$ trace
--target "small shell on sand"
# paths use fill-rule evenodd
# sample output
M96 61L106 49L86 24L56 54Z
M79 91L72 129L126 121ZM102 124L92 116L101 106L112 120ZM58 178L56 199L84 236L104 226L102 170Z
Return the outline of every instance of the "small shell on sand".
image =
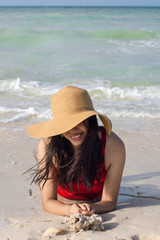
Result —
M52 236L64 234L64 233L67 231L61 228L53 227L50 228L48 228L43 234L43 236L51 236L52 238Z

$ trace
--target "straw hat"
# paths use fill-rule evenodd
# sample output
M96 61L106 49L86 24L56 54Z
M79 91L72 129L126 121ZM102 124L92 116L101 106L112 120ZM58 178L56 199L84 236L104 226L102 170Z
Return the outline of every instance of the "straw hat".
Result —
M53 96L51 100L51 106L53 115L53 119L48 121L41 122L27 127L26 130L29 135L35 138L44 138L53 136L61 134L65 132L66 132L74 127L84 120L94 115L98 115L100 118L102 122L108 133L109 135L111 132L111 123L109 119L104 115L101 114L94 109L91 99L87 91L84 89L79 88L71 86L66 86L68 87L65 87L54 95Z

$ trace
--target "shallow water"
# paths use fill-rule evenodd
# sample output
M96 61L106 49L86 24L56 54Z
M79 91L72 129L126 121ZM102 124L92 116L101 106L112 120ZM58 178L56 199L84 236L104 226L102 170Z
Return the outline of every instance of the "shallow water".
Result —
M131 131L139 131L156 133L160 134L160 57L160 8L0 8L0 117L0 121L3 126L13 122L17 126L20 121L41 121L51 118L50 101L51 96L66 85L73 85L86 88L89 92L93 100L96 110L105 114L113 121L113 127Z

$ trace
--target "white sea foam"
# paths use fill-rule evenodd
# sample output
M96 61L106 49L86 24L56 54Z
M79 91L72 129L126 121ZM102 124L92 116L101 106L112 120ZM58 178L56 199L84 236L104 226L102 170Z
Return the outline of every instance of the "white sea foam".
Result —
M6 92L10 91L13 92L17 91L15 92L22 90L21 86L20 85L20 78L16 78L18 79L8 80L1 80L0 83L0 91L2 92Z
M27 119L25 118L34 116L39 119L48 120L52 118L52 113L50 108L48 107L47 109L43 107L37 110L33 107L25 108L12 108L0 106L0 122L6 123L11 122L13 122L18 120Z
M108 99L122 100L124 99L133 100L154 99L160 99L160 86L151 86L147 87L135 87L131 88L125 87L127 88L113 87L99 87L95 89L90 91L91 95L95 98L103 98L101 97Z
M123 118L138 118L153 119L159 119L160 121L160 112L158 113L154 113L152 114L148 112L140 111L139 112L137 111L138 112L131 110L123 110L119 111L117 110L113 110L111 111L110 112L110 117Z
M156 51L160 49L160 41L159 39L149 40L132 40L128 42L123 41L114 39L111 39L107 41L109 43L113 45L114 45L114 49L111 50L115 53L117 50L123 53L133 54L134 55L141 54L145 52L145 53L149 51ZM103 51L108 52L108 50L104 48Z
M160 86L156 86L130 87L113 87L110 80L105 82L99 80L97 83L95 80L94 84L88 83L83 87L87 89L93 100L97 111L105 113L107 108L107 115L111 116L109 117L134 118L160 119ZM36 118L40 120L47 120L52 118L52 114L50 106L50 99L53 94L62 88L62 84L48 83L44 83L33 81L22 81L18 78L13 80L0 80L0 92L2 92L0 111L0 122L4 122L4 123L17 121L23 119L34 116ZM8 96L12 100L12 104L8 108ZM103 106L103 109L97 109L100 107ZM17 102L17 95L18 97L18 105Z
M44 111L39 111L39 113L37 115L38 118L48 120L52 118L52 113L50 108L46 109L42 110Z
M134 99L138 100L149 99L160 99L160 86L132 87L122 87L124 88L118 87L112 87L110 81L108 81L108 83L105 87L101 81L101 85L103 86L98 86L95 84L89 84L87 87L89 92L94 99L98 98L103 99L101 98L120 100L127 99L129 100ZM13 93L19 96L24 97L28 97L47 96L51 96L63 87L61 85L57 85L50 83L43 83L35 81L21 81L20 78L16 78L18 79L10 80L1 80L0 83L0 92L13 94L11 93Z
M0 118L0 122L6 123L9 122L13 122L17 120L24 119L29 116L37 115L37 113L33 107L30 107L26 109L15 108L11 108L5 107L0 106L0 114L6 114L4 119L3 117ZM9 115L10 117L7 116Z
M26 108L27 109L14 108L0 107L0 115L4 116L2 117L0 117L0 122L6 123L15 121L25 119L28 117L32 117L33 116L40 120L48 120L52 118L52 113L50 108L48 107L47 109L43 108L38 109L40 110L36 110L32 107ZM152 113L148 111L144 111L139 109L120 109L116 106L113 106L113 108L109 108L109 107L104 108L101 107L97 107L96 110L105 114L110 118L124 118L139 119L143 118L144 119L155 119L160 120L160 111ZM107 108L107 111L106 112L106 108Z
M26 109L16 108L12 108L0 106L0 113L4 113L17 112L17 113L26 112L30 113L35 114L35 111L33 107L30 107Z
M51 85L46 83L44 84L40 82L34 81L23 81L19 79L21 78L18 78L16 79L1 80L0 83L0 92L11 93L13 93L19 96L27 97L36 96L52 95L59 90Z

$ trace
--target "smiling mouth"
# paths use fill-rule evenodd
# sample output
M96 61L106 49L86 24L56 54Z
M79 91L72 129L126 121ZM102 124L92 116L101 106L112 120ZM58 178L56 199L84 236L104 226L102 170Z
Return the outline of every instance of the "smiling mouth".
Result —
M70 137L74 140L79 140L82 134L77 134L76 136L72 136Z

